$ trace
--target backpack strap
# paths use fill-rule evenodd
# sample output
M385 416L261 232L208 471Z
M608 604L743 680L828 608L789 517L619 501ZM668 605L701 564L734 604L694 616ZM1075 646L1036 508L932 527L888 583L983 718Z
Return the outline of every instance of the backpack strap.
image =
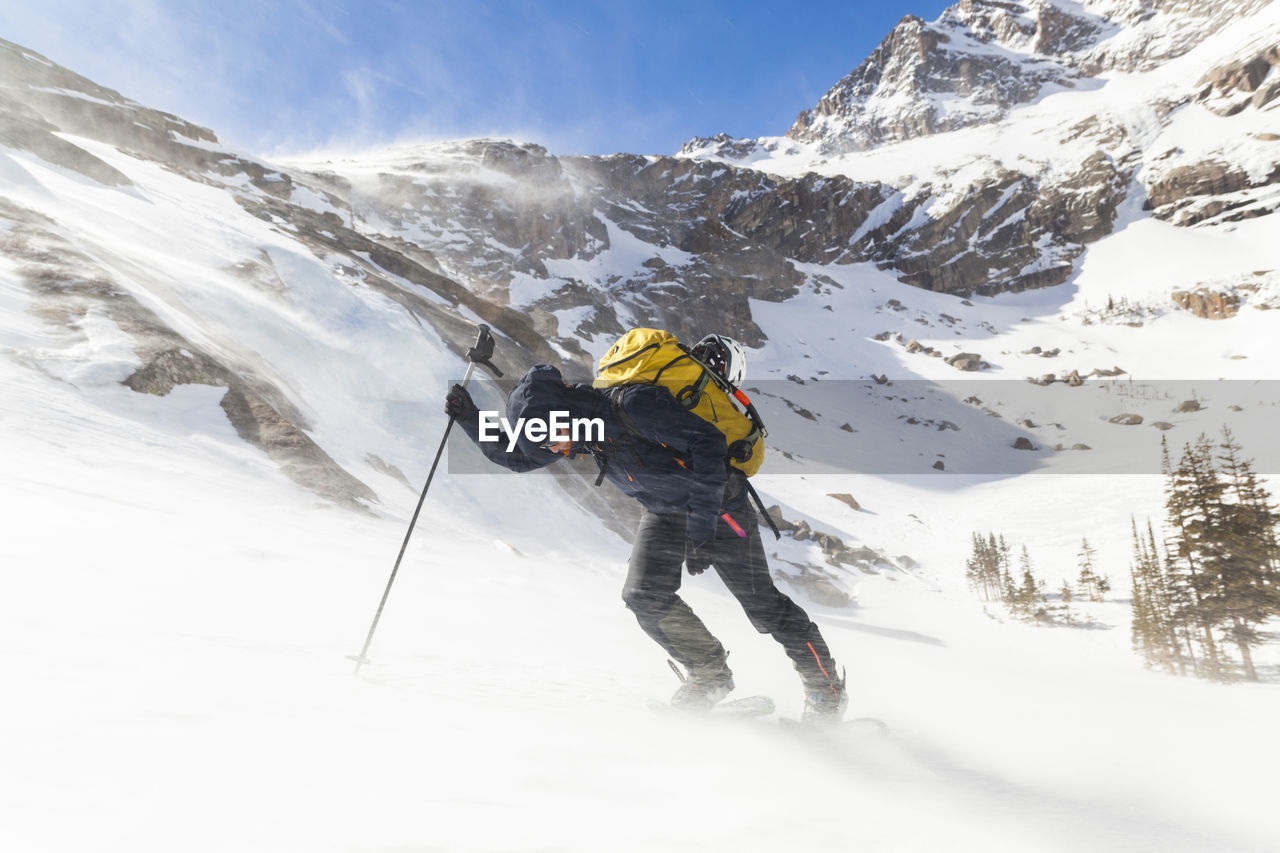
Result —
M670 368L683 361L688 360L698 365L701 369L698 381L692 385L688 385L673 394L675 398L685 409L693 409L698 403L707 385L711 380L709 373L703 365L691 356L688 349L677 341L676 345L680 350L682 354L677 356L659 369L653 378L651 384L660 385L663 374Z
M598 475L594 483L597 488L601 485L606 475L608 464L608 456L602 451L592 449L591 454L598 468Z
M623 428L627 441L633 444L637 441L647 441L641 433L637 424L621 404L621 395L627 386L616 386L606 389L604 393L608 400L611 410ZM592 449L590 452L597 466L598 472L594 485L599 487L605 478L608 466L608 453L600 449Z
M775 535L775 539L780 540L781 536L780 530L766 509L760 497L748 479L745 486L768 525Z
M630 439L648 441L643 435L638 425L622 404L622 396L628 386L624 385L610 387L606 392L612 411L619 421Z

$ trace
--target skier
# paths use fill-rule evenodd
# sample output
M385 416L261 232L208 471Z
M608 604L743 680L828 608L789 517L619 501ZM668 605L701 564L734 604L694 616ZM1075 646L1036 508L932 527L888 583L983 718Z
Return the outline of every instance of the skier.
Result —
M819 631L806 612L776 587L770 575L755 512L748 502L747 476L728 464L726 437L715 426L684 408L667 388L657 385L627 385L605 392L587 385L565 383L558 369L541 363L528 370L508 396L506 416L511 424L520 418L548 420L552 411L568 412L571 418L600 418L604 430L587 441L535 441L522 432L511 451L506 440L481 442L479 410L464 387L455 384L447 394L445 409L491 461L518 473L541 468L567 457L591 454L602 475L644 507L621 597L644 631L689 672L670 702L689 711L709 709L735 689L725 649L678 594L683 567L695 576L713 567L759 632L771 634L783 647L803 681L805 694L804 722L839 721L848 702L845 684ZM745 353L737 341L713 334L693 348L702 361L736 386L745 375Z

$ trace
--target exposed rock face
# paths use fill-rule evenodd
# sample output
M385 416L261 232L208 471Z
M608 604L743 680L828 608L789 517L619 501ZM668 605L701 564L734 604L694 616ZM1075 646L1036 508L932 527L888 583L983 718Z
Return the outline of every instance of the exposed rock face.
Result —
M1236 315L1239 308L1239 297L1233 293L1225 292L1212 292L1202 289L1194 291L1175 291L1170 295L1174 303L1198 317L1209 319L1225 319Z
M495 140L468 140L390 149L381 158L376 176L371 178L362 170L342 176L343 162L332 163L311 176L346 207L353 230L401 235L417 243L431 246L442 271L465 274L479 295L505 299L505 288L519 274L547 276L545 262L578 257L589 259L609 245L605 225L578 198L559 161L540 146Z
M323 495L341 497L342 502L358 505L357 501L374 502L377 496L372 490L337 464L300 428L273 408L259 395L252 392L244 383L236 381L222 398L220 405L242 439L264 449L286 475L304 487Z
M401 153L376 183L344 190L348 179L330 171L316 171L307 180L327 181L333 194L354 197L356 215L421 243L428 234L439 270L460 274L478 293L522 307L542 324L537 331L569 349L579 346L573 337L620 334L619 310L648 315L649 321L691 338L716 327L755 345L764 339L751 318L748 299L781 301L794 296L803 279L794 264L871 262L900 273L904 281L937 291L991 293L1060 283L1070 272L1075 248L1064 245L1053 262L1043 263L1041 244L1091 240L1108 232L1127 179L1101 154L1086 164L1080 179L1049 190L1020 174L1001 169L939 207L933 186L920 186L908 197L882 185L813 174L786 180L745 168L679 158L633 156L555 158L535 146L475 142ZM653 254L628 273L604 279L583 276L581 264L556 264L562 260L590 260L620 241L648 243ZM491 166L476 167L467 157L496 158L511 174L533 173L533 189L486 183ZM510 219L495 239L488 223L497 209ZM574 309L575 327L559 328L554 316ZM460 222L472 224L458 240L444 239Z
M1280 181L1280 165L1261 175L1252 175L1241 168L1218 160L1207 160L1173 168L1164 173L1148 190L1148 204L1159 218L1172 220L1181 225L1191 225L1241 208L1252 207L1251 211L1241 213L1232 217L1224 217L1223 222L1270 212L1271 208L1252 206L1253 199L1241 196L1244 191L1268 186Z
M1110 232L1119 202L1124 199L1129 173L1120 171L1102 152L1089 157L1076 175L1052 184L994 165L962 193L963 202L939 209L935 186L927 185L903 203L901 208L876 234L883 237L882 251L872 253L873 259L891 261L903 281L927 289L970 295L985 295L1061 284L1072 271L1072 259L1083 250L1083 245ZM914 228L903 227L919 220L922 207L930 204L932 215Z
M1203 87L1198 100L1215 113L1224 116L1235 115L1251 106L1259 110L1280 96L1280 76L1275 73L1276 66L1280 66L1280 46L1272 45L1252 56L1234 60L1207 72L1198 83Z
M848 179L823 179L814 175L795 180L778 179L755 171L678 158L619 155L603 158L564 158L578 185L589 188L587 201L627 234L652 245L658 258L626 279L604 283L612 299L629 303L643 289L643 300L659 310L658 319L674 331L692 336L711 328L725 328L751 345L763 342L762 333L750 318L748 299L781 301L794 296L803 280L792 261L828 262L847 248L847 235L857 229L887 192L877 184L860 184Z
M1110 423L1120 425L1140 425L1143 421L1143 416L1135 413L1124 413L1112 417L1108 419Z
M370 488L347 472L306 434L304 419L273 386L246 378L169 327L154 313L113 282L91 258L77 251L38 214L6 203L0 205L0 219L10 224L0 242L0 254L22 263L17 274L36 297L35 309L49 320L72 328L91 312L102 312L133 340L142 365L122 382L137 392L167 396L177 385L200 384L227 388L220 404L241 437L267 452L295 482L341 504L357 509L377 498Z

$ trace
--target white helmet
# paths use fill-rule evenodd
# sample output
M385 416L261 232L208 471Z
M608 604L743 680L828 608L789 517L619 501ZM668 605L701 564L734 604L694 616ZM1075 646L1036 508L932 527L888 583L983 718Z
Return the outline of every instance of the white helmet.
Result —
M712 370L736 388L744 381L746 373L746 354L741 344L726 336L713 334L705 337L692 348L691 353L694 358Z

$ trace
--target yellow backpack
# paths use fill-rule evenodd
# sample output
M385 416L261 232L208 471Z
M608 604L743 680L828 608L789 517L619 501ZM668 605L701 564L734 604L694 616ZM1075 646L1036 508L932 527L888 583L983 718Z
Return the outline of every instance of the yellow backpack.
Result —
M658 385L667 388L684 407L713 425L725 435L729 448L729 463L751 477L759 470L764 458L764 438L767 434L757 412L746 395L692 357L689 350L667 331L635 327L619 339L599 361L594 387L603 389L635 384ZM735 404L735 400L743 406L741 411Z

